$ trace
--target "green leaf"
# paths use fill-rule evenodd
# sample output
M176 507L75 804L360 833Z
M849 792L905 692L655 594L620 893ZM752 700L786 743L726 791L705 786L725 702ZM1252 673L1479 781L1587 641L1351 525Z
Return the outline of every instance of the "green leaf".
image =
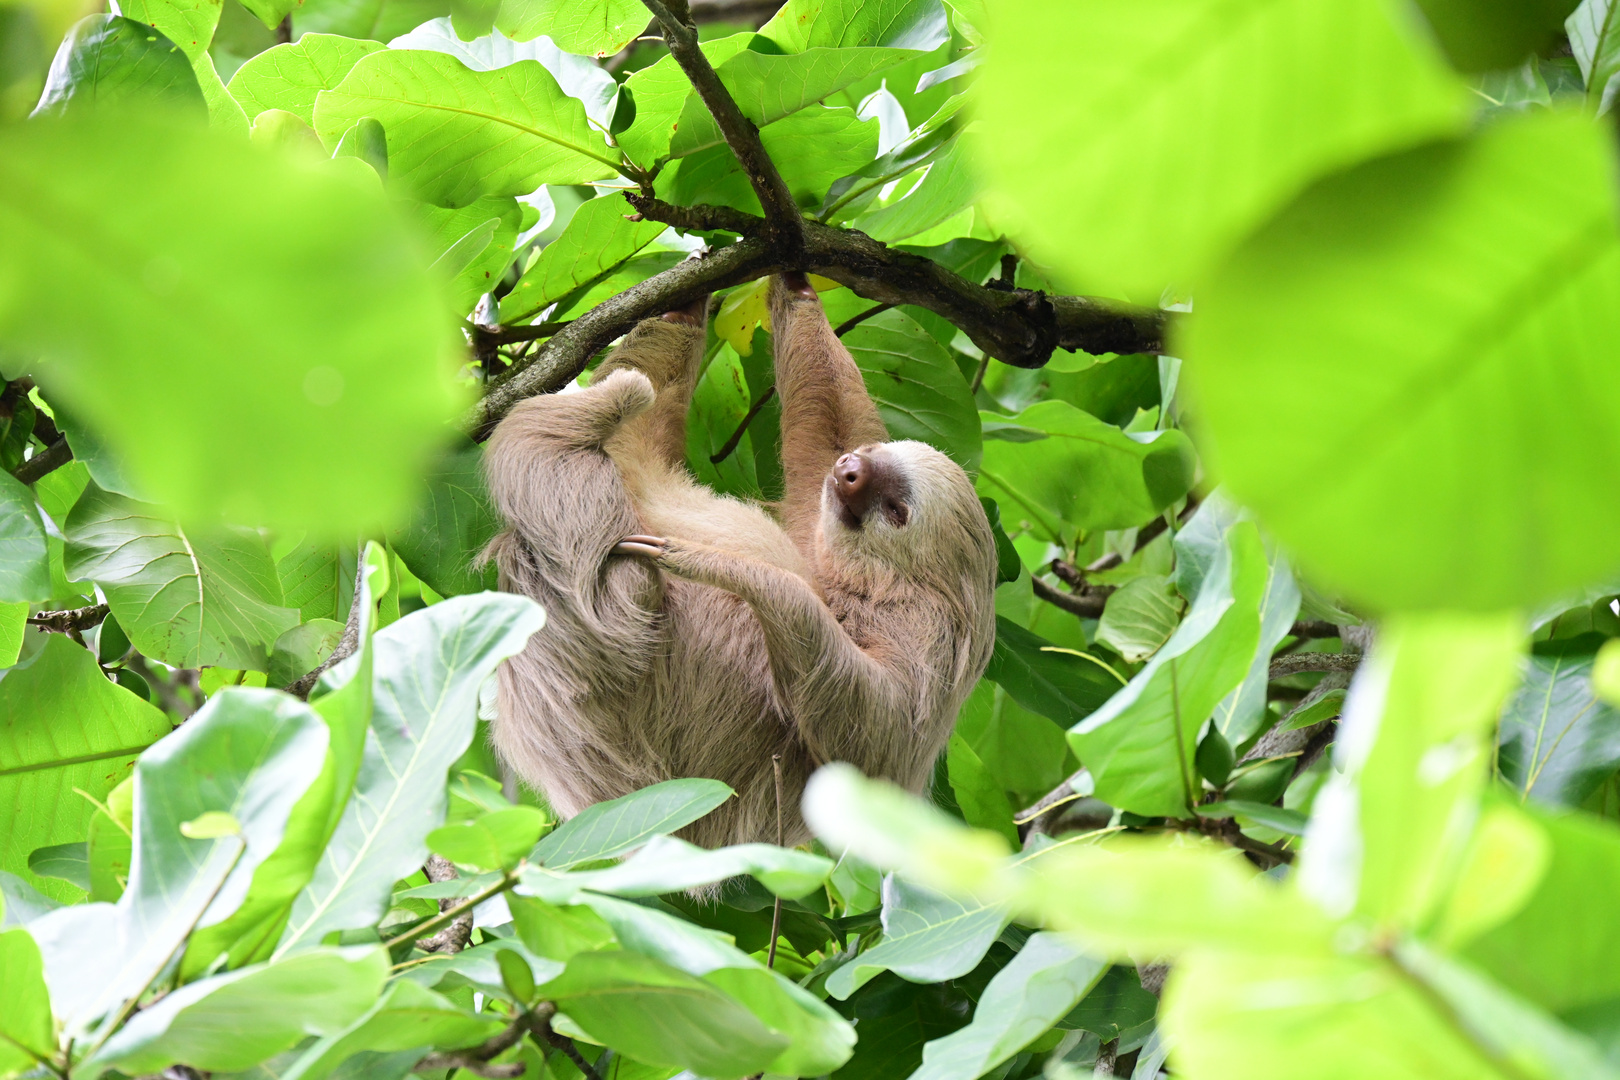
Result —
M299 613L284 607L278 576L262 535L245 529L219 529L210 535L193 537L183 527L163 519L156 508L92 488L80 500L67 520L66 572L75 579L93 580L101 587L121 627L142 653L176 667L220 666L241 670L265 670L271 647L283 632L298 624Z
M87 848L84 842L51 845L37 848L29 854L27 862L29 871L37 877L54 878L65 882L85 892L89 892L91 887Z
M553 871L567 870L588 862L620 856L646 843L651 837L669 834L702 817L735 795L721 780L690 778L664 781L619 798L589 806L543 839L534 849L530 860Z
M229 687L216 694L183 726L143 753L136 767L135 850L129 883L118 903L62 908L31 925L50 972L54 1007L70 1035L83 1033L94 1021L142 991L171 961L194 927L211 925L229 917L242 905L258 866L280 846L292 807L317 778L329 743L325 727L307 705L275 690ZM181 826L212 813L233 817L240 827L226 835L189 839Z
M944 895L891 874L883 879L882 942L835 970L825 983L828 994L842 1001L883 971L891 971L913 982L940 982L967 974L977 966L1010 920L1012 914L1002 905Z
M964 102L964 95L958 95L951 99L913 133L904 143L847 176L839 178L828 190L827 199L819 215L825 221L837 223L861 213L875 201L885 186L936 160L948 148L953 149L959 144L953 137L958 129L954 119Z
M35 879L27 870L28 856L35 848L78 840L85 835L94 807L73 791L79 788L99 800L130 774L135 757L171 730L163 712L105 678L93 655L64 636L51 634L37 654L8 671L0 684L0 715L7 719L0 731L0 812L8 823L0 850L0 869L10 871L56 900L77 899L77 890Z
M266 109L279 109L292 113L313 127L315 99L321 91L334 89L361 58L383 48L382 43L322 33L304 33L295 42L277 45L247 60L234 74L228 88L250 120Z
M1101 979L1111 965L1084 954L1055 933L1036 933L1010 963L994 975L980 998L969 1026L925 1046L922 1067L912 1075L913 1080L976 1080L1016 1053L1066 1015Z
M688 100L694 93L691 83L672 57L663 57L658 62L634 72L624 84L636 103L636 116L631 126L616 137L616 142L630 158L646 166L669 156L671 140ZM700 48L713 67L750 46L756 35L740 33L700 44Z
M345 1028L374 1005L388 976L387 952L375 947L313 950L272 964L257 965L186 984L136 1015L80 1068L112 1067L133 1074L158 1072L177 1061L214 1072L247 1069L293 1046L307 1036L329 1036Z
M959 136L944 145L925 177L900 200L857 217L850 225L875 239L890 243L912 237L952 218L973 203L980 191L972 160L972 145Z
M1167 641L1178 625L1183 604L1172 580L1161 575L1147 574L1127 582L1108 597L1104 611L1098 622L1095 640L1115 650L1129 663L1139 663L1147 659Z
M1376 610L1419 607L1484 610L1537 603L1600 578L1620 565L1620 508L1607 498L1609 472L1599 465L1620 443L1620 376L1608 359L1620 342L1620 315L1605 302L1620 274L1608 136L1577 116L1541 112L1491 125L1472 138L1377 161L1320 184L1243 246L1201 293L1183 345L1200 416L1234 497L1252 508L1318 582ZM1310 379L1298 378L1300 334L1313 341ZM1480 494L1461 505L1452 496L1465 487ZM1583 421L1569 422L1577 402Z
M429 849L454 863L487 870L511 869L534 847L547 821L545 815L533 806L517 806L488 813L475 820L442 826L429 833L425 841Z
M36 112L42 116L58 116L90 109L136 105L147 101L183 111L204 109L206 105L188 56L160 30L120 15L97 14L86 17L75 24L59 47Z
M24 928L0 931L0 1076L29 1072L41 1061L53 1057L56 1049L54 1029L40 952L33 939Z
M580 183L613 175L615 161L601 133L590 126L579 100L566 96L551 73L536 61L525 61L491 72L475 72L443 53L409 50L385 50L362 57L338 86L317 96L313 125L327 147L335 147L345 132L363 117L375 117L387 132L390 175L430 202L449 207L463 206L484 195L524 195L544 184Z
M524 41L545 34L563 51L584 56L605 57L619 52L648 26L649 15L645 6L638 0L504 0L497 18L498 29L515 40Z
M90 879L89 898L92 902L117 902L127 885L133 857L133 777L121 782L107 794L104 802L91 817L86 845Z
M483 295L496 288L515 257L514 250L524 209L512 196L485 196L455 211L418 202L414 208L428 221L433 249L443 252L433 265L451 277L451 309L459 315L466 315L473 310Z
M906 313L890 309L860 324L841 338L861 371L864 383L893 440L912 439L928 443L949 456L971 474L978 468L981 454L980 426L975 406L965 378L947 350Z
M442 300L411 235L380 191L355 184L322 161L273 155L241 141L136 116L8 126L0 134L0 271L10 283L0 300L0 332L12 346L49 355L38 377L112 444L140 484L184 519L311 526L334 535L370 527L404 505L411 481L457 407Z
M998 616L996 644L984 677L1000 685L1017 703L1064 726L1072 726L1102 707L1123 684L1101 661L1089 655L1076 656L1002 616Z
M474 1046L502 1028L500 1021L463 1010L447 998L404 978L394 982L371 1008L342 1031L325 1036L310 1044L281 1076L285 1080L321 1080L354 1055L367 1051L392 1052L413 1051L416 1059L430 1046L453 1048Z
M521 650L527 638L544 624L543 611L528 598L492 593L452 598L415 612L384 628L373 637L375 706L353 794L310 884L297 896L287 930L276 950L277 957L316 946L331 931L373 926L387 910L394 881L411 874L427 854L424 837L445 819L447 768L466 750L474 734L478 689L501 661Z
M973 748L959 731L952 734L947 750L947 773L952 792L966 822L973 826L998 832L1012 845L1017 846L1021 842L1013 818L1013 809L1000 782L992 775Z
M1241 683L1255 655L1260 627L1258 607L1265 584L1266 557L1256 528L1248 523L1233 527L1186 616L1172 637L1126 686L1089 717L1069 730L1070 745L1094 776L1097 797L1111 805L1144 816L1188 817L1203 790L1193 767L1199 730L1225 695Z
M1055 540L1066 531L1124 529L1145 524L1189 490L1195 473L1192 445L1180 431L1168 430L1134 437L1061 400L1036 403L1010 419L983 413L984 457L979 476L980 494L998 499L1007 521L1026 521L1041 538Z
M447 454L424 478L425 497L421 499L405 525L389 534L389 543L412 573L443 597L494 589L494 568L475 569L474 561L500 528L482 473L482 447L468 444Z
M613 193L581 204L561 234L549 244L500 303L502 321L509 325L527 321L580 287L602 279L654 240L667 228L658 222L626 220L632 210L619 194Z
M584 952L570 959L566 971L539 990L592 1037L648 1064L685 1068L703 1075L736 1076L760 1072L771 1064L789 1044L789 1038L771 1031L743 1006L707 982L637 952Z
M317 619L299 625L283 633L272 646L266 673L266 686L287 687L315 668L334 652L344 633L344 624L329 619Z
M693 889L743 875L755 877L776 895L796 900L821 887L834 866L832 861L818 855L761 843L735 845L715 850L705 850L669 835L656 835L625 861L606 869L569 872L559 884L620 896L653 896ZM548 875L550 871L538 868L529 875Z
M1563 29L1565 20L1574 10L1579 0L1416 0L1454 66L1466 72L1488 72L1513 67L1548 46Z
M1240 800L1224 800L1199 806L1196 811L1200 817L1224 818L1240 817L1265 827L1296 836L1304 836L1306 819L1300 812L1263 803L1257 803Z
M1566 21L1569 42L1585 82L1588 108L1595 113L1605 110L1611 99L1609 88L1616 74L1620 74L1620 12L1613 0L1583 0Z
M1510 696L1499 721L1497 767L1502 777L1520 794L1550 805L1576 807L1620 767L1620 710L1594 697L1592 677L1595 653L1604 640L1594 635L1537 644L1529 658L1523 684Z
M1465 130L1470 96L1411 22L1381 0L1327 0L1302 6L1255 0L1164 0L1127 4L1072 4L1059 0L1017 0L998 6L990 34L994 52L982 67L976 116L983 123L977 156L1005 199L1006 229L1027 239L1036 258L1061 270L1077 287L1156 300L1165 285L1187 285L1214 259L1315 179L1357 161ZM1074 42L1085 42L1086 65L1073 63ZM1198 122L1188 125L1187 103L1197 103Z
M31 605L27 602L6 603L0 602L0 670L15 665L20 655L25 633L28 628L27 620Z
M744 430L728 455L717 463L712 459L730 443L749 414L752 398L761 392L753 389L745 374L745 365L730 341L724 341L703 370L692 393L686 420L686 455L688 467L697 481L718 493L745 499L762 499L763 492L758 476L753 430Z
M14 603L49 599L51 594L46 533L32 491L9 474L0 473L0 603Z
M58 902L40 893L20 877L0 870L0 904L3 908L3 921L0 926L9 927L23 926L38 917L61 906Z
M1523 628L1515 615L1431 614L1394 617L1381 624L1379 636L1348 697L1339 739L1338 767L1315 800L1309 839L1297 870L1300 887L1326 911L1339 917L1354 911L1382 926L1419 926L1439 902L1467 835L1453 823L1473 813L1485 782L1489 739L1503 699L1517 679Z
M299 609L301 619L305 622L320 619L342 622L346 620L351 602L356 573L356 551L351 547L330 545L305 538L277 560L276 569L283 593L283 604Z
M852 108L808 108L769 125L761 131L761 142L779 170L791 193L802 206L816 205L835 181L870 161L877 150L879 129L875 121L860 119ZM723 143L717 142L682 158L672 170L662 190L671 199L681 203L700 202L730 206L755 214L762 213L758 197L734 154Z
M861 46L885 46L928 52L944 43L950 35L938 0L788 0L758 32L790 54L814 48L835 48Z
M997 557L997 585L1017 580L1022 572L1022 561L1015 546L1007 535L1001 521L999 506L993 499L981 498L981 503L984 508L995 537Z

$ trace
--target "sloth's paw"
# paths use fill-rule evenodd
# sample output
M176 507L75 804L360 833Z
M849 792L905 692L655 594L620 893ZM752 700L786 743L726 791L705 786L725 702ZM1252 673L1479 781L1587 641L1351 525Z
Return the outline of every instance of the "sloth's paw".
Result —
M624 555L637 555L657 559L663 557L666 553L668 541L663 538L649 535L631 534L614 546L613 553Z

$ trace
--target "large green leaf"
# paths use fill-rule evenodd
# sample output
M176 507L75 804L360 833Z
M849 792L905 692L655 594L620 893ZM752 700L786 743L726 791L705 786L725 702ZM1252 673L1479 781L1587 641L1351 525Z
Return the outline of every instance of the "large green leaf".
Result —
M55 1035L39 949L28 932L20 927L0 932L0 1076L30 1072L41 1061L51 1057L55 1050Z
M1129 663L1140 663L1149 657L1168 640L1178 625L1183 606L1182 601L1170 579L1159 574L1145 574L1126 583L1108 596L1105 608L1097 623L1096 640L1116 651Z
M923 179L902 198L887 206L870 211L855 219L850 225L878 240L892 243L921 233L952 218L973 203L980 190L971 156L974 145L959 135L944 144Z
M1316 178L1370 156L1462 131L1468 122L1469 96L1414 25L1386 0L1321 0L1312 4L1263 0L1117 0L1079 5L1060 0L1015 0L995 7L991 53L979 81L980 160L1005 197L1007 222L1038 256L1080 287L1156 299L1166 284L1182 284ZM1074 63L1075 43L1084 43L1085 64Z
M388 955L377 947L354 947L343 949L322 949L204 979L181 987L136 1015L79 1068L89 1071L108 1066L130 1074L155 1073L177 1062L212 1071L235 1071L249 1068L289 1048L307 1036L329 1036L345 1028L374 1005L388 975Z
M283 1080L322 1080L348 1059L361 1052L411 1052L400 1075L431 1046L459 1047L475 1045L500 1029L500 1022L492 1017L478 1016L459 1007L447 998L404 978L394 982L370 1009L340 1032L328 1035L310 1044L282 1075Z
M975 1080L1012 1056L1062 1018L1099 982L1111 965L1085 954L1056 933L1033 934L1015 959L993 977L980 998L970 1025L925 1047L922 1068L912 1074L912 1080Z
M615 162L601 132L590 126L580 101L565 94L553 76L537 61L525 61L491 72L473 72L451 56L430 51L384 50L361 58L335 89L321 92L316 101L313 127L329 147L336 147L346 131L364 117L380 121L388 138L389 177L400 180L424 199L449 207L463 206L483 195L525 195L543 184L580 183L613 175Z
M1131 681L1098 710L1069 731L1070 745L1095 779L1097 797L1114 806L1145 816L1186 817L1202 795L1194 759L1200 729L1224 697L1242 682L1255 656L1260 632L1259 606L1267 577L1266 557L1256 527L1246 522L1232 527L1184 620L1171 637Z
M1475 616L1436 613L1388 619L1346 702L1335 771L1316 800L1298 876L1302 889L1334 916L1356 912L1379 923L1401 926L1418 925L1438 904L1467 834L1456 825L1473 812L1485 781L1491 731L1502 701L1517 678L1523 631L1514 615Z
M0 473L0 603L16 603L48 599L51 593L46 532L31 490L9 474Z
M371 926L387 911L394 881L411 874L426 856L425 834L443 822L446 808L445 780L448 769L473 740L479 687L501 661L521 650L528 637L543 625L544 613L529 599L508 594L488 593L452 598L416 612L382 629L373 638L375 705L354 792L310 884L298 895L287 930L276 950L277 956L314 947L330 932Z
M621 50L650 24L648 9L638 0L503 0L496 21L497 28L514 39L522 42L543 34L550 37L561 50L584 56L609 56Z
M1551 44L1580 0L1417 0L1445 51L1455 65L1463 71L1488 72L1514 67Z
M443 597L493 589L496 582L492 565L480 571L472 564L500 528L482 473L482 448L472 444L449 452L424 479L425 494L404 526L388 535L390 544L412 573Z
M620 896L654 896L697 888L744 875L753 876L773 892L788 899L799 899L822 885L834 864L823 856L758 843L737 845L709 851L667 835L656 835L624 862L601 870L572 871L547 887L569 886ZM547 867L528 870L526 877L554 875Z
M333 533L371 526L405 504L410 482L458 404L446 355L452 346L439 293L410 235L380 192L341 177L324 161L280 157L206 131L123 115L11 126L0 132L0 297L0 337L13 347L47 355L38 376L112 443L143 486L189 519L313 526Z
M549 244L500 303L502 321L509 324L529 320L579 287L594 282L625 262L664 232L665 226L652 221L629 222L630 207L617 192L581 204L561 234Z
M130 774L135 756L170 731L170 723L160 710L109 680L102 674L93 654L61 635L51 634L37 654L7 672L0 684L0 793L0 812L7 822L0 851L0 869L12 872L57 900L77 899L78 891L60 882L39 881L28 869L28 855L36 848L83 839L95 808L74 789L100 799Z
M1620 711L1595 696L1591 680L1595 650L1603 643L1596 635L1537 644L1528 660L1523 683L1508 701L1499 722L1497 760L1499 773L1518 793L1543 803L1572 807L1580 805L1601 783L1620 769Z
M872 161L878 146L879 127L875 121L861 119L853 109L813 107L797 112L762 129L760 139L798 203L805 206L817 205L834 182ZM670 170L666 191L670 199L683 203L698 202L730 206L755 214L761 213L758 197L733 152L721 143L691 153Z
M927 52L944 43L950 34L939 0L788 0L758 32L789 53L815 48L832 48L862 46L886 46Z
M159 29L120 15L99 14L88 16L74 26L58 51L36 112L44 117L96 107L125 106L148 102L179 109L201 109L206 106L187 55Z
M702 778L685 778L661 782L611 801L594 804L579 813L539 842L530 859L552 870L565 870L589 862L617 857L639 847L655 836L666 835L699 819L735 795L722 781Z
M248 132L247 118L238 103L228 92L218 73L209 49L223 10L221 0L124 0L118 5L119 13L147 27L154 28L171 40L187 58L208 108L211 125L244 137ZM249 0L250 5L260 4L265 0ZM272 0L290 5L291 0Z
M728 455L717 462L713 458L730 443L748 416L752 401L760 393L747 378L745 364L730 341L724 341L703 370L692 393L686 421L686 460L695 480L718 493L745 499L761 499L764 494L758 473L757 446L752 423L743 431Z
M1072 656L1062 648L1002 616L998 616L995 647L984 677L996 683L1021 705L1064 726L1078 723L1104 704L1121 686L1119 680L1095 658Z
M102 903L59 909L30 925L45 957L54 1008L70 1035L79 1032L147 987L169 964L192 929L226 919L242 905L257 867L280 845L291 809L319 774L328 746L327 728L304 703L278 691L233 687L220 691L179 729L143 753L135 769L135 852L128 885L116 906ZM207 815L220 825L195 836L191 824Z
M470 315L483 295L495 289L515 257L515 246L523 216L523 208L513 196L485 196L463 207L451 209L418 202L413 208L427 220L432 249L441 252L434 265L451 278L451 310L462 316Z
M265 670L274 640L299 622L298 611L283 607L280 582L262 535L246 530L221 529L195 537L150 506L92 488L80 500L67 520L66 572L74 579L96 581L125 632L144 654L177 667L221 666L233 669Z
M250 120L266 109L280 109L294 114L313 126L315 99L321 91L334 89L360 58L383 48L381 43L329 34L305 33L294 43L278 45L251 58L235 72L228 87Z
M341 622L346 620L351 604L356 572L356 550L352 547L329 544L305 538L278 559L276 569L283 593L283 604L299 610L302 621L325 619Z
M886 426L891 439L913 439L933 445L971 473L979 467L981 452L980 423L968 384L948 351L911 317L897 309L881 313L855 327L841 338L861 371L866 387Z
M1586 84L1586 95L1589 108L1596 112L1606 108L1610 101L1609 87L1620 70L1620 6L1612 0L1583 0L1566 21L1569 42Z
M828 994L842 1001L886 969L915 982L938 982L965 975L976 967L1010 920L1011 913L1001 905L944 895L891 874L884 879L882 916L883 941L835 970L825 983Z
M979 481L980 493L997 499L1008 522L1026 521L1042 538L1054 539L1075 529L1121 529L1143 525L1190 488L1195 470L1191 444L1179 431L1169 430L1141 436L1129 435L1066 402L1053 399L1035 404L1010 419L984 414L985 443Z
M1620 566L1620 506L1606 496L1620 455L1620 372L1609 360L1620 344L1620 313L1606 301L1620 285L1612 153L1607 134L1576 115L1542 113L1498 123L1465 142L1449 143L1375 162L1320 184L1242 247L1201 293L1184 341L1188 374L1217 465L1238 501L1248 504L1321 582L1374 609L1425 607L1486 610L1536 603L1589 583ZM1309 368L1300 368L1300 342L1309 342Z

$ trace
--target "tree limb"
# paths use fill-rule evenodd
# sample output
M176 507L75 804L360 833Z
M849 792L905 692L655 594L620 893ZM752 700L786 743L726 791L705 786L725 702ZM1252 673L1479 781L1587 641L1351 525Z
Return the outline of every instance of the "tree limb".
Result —
M1082 591L1075 594L1064 593L1051 587L1038 577L1033 577L1032 582L1035 597L1083 618L1101 618L1108 597L1115 590L1111 587L1080 586Z
M27 617L27 623L49 632L68 634L80 632L95 626L102 622L110 611L107 604L100 604L76 609L49 611L41 611Z
M59 439L21 464L14 473L15 478L25 484L30 485L73 458L73 453L65 437Z
M1363 658L1362 654L1349 652L1334 653L1299 653L1276 657L1270 663L1268 678L1274 680L1305 672L1338 672L1355 670Z

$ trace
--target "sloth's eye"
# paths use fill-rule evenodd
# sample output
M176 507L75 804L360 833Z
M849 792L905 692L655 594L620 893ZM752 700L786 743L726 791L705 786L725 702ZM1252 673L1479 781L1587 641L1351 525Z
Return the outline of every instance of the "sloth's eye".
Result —
M885 500L883 506L884 513L890 524L896 527L903 527L909 521L909 509L905 504L892 500Z

